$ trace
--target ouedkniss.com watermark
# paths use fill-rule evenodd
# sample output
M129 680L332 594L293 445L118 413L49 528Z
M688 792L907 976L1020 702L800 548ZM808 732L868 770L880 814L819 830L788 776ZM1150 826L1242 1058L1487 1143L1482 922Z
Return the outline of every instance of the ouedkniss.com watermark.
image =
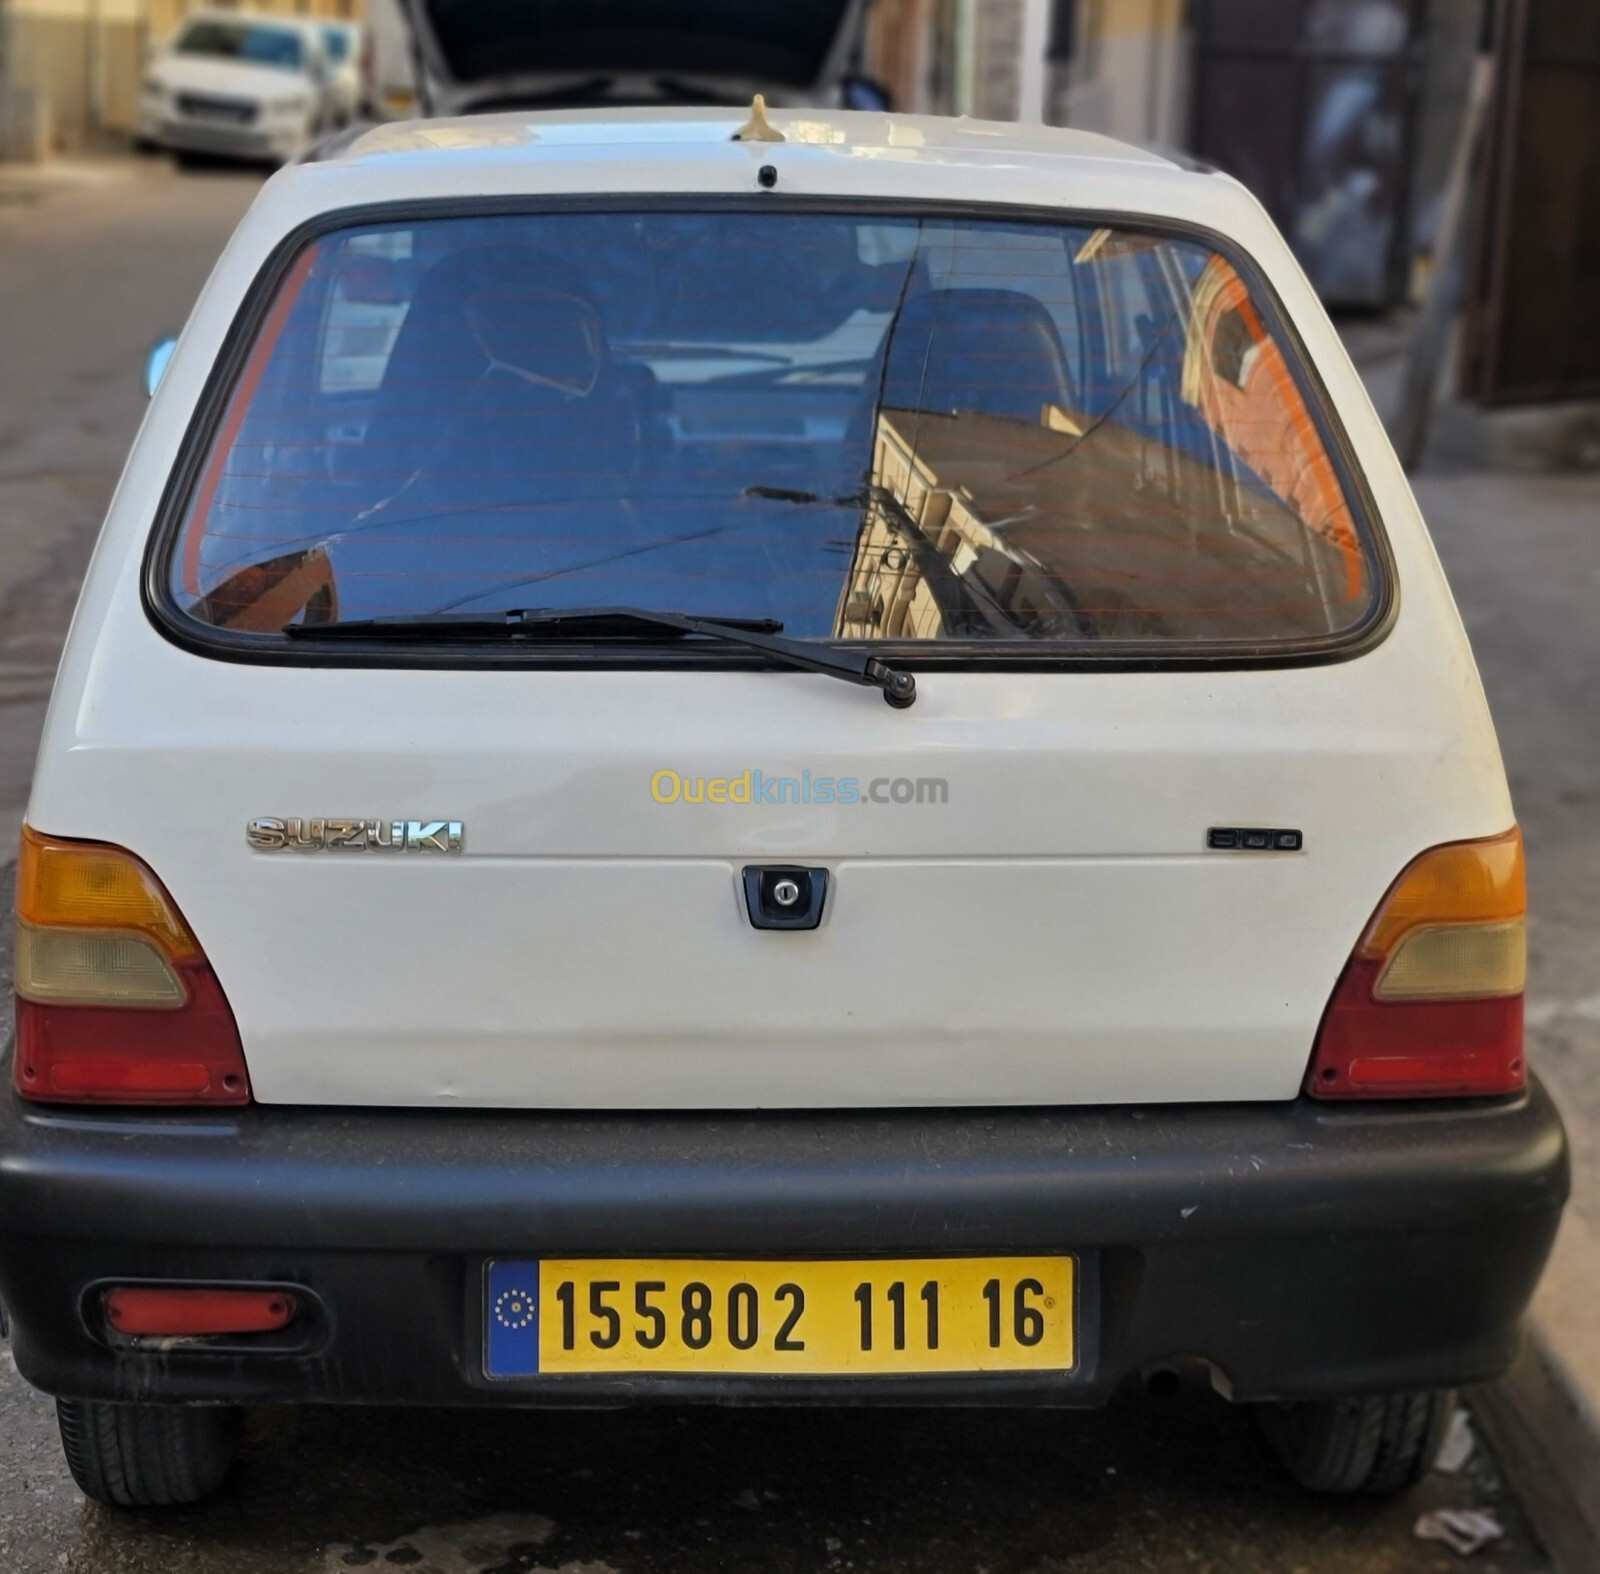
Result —
M940 777L882 777L872 778L816 776L806 770L797 775L775 776L753 769L736 776L706 778L661 768L650 777L650 795L657 804L848 805L943 805L949 802L949 781Z

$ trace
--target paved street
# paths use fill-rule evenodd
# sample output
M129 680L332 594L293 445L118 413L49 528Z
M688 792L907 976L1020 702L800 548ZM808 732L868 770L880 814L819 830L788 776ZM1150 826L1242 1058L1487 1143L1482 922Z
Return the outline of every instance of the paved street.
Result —
M1462 1567L1525 1574L1547 1567L1484 1449L1455 1477L1436 1476L1398 1503L1326 1502L1298 1492L1276 1473L1246 1416L1209 1395L1130 1396L1103 1414L664 1411L558 1416L312 1411L251 1413L241 1469L224 1499L182 1513L114 1515L82 1501L60 1461L50 1404L25 1388L0 1351L0 1574L329 1574L361 1566L446 1574L555 1570L570 1574L705 1574L725 1570L1045 1574L1182 1569L1234 1574L1437 1574ZM137 375L147 345L179 323L216 250L255 189L251 178L140 163L40 177L0 173L0 839L14 842L53 664L100 515L143 407ZM1600 1193L1600 795L1600 737L1592 685L1599 656L1600 478L1484 476L1439 470L1419 487L1484 664L1530 845L1537 916L1531 1010L1537 1063L1556 1085L1574 1126L1588 1207ZM1466 1564L1410 1535L1417 1514L1442 1504L1491 1508L1508 1528L1507 1540Z

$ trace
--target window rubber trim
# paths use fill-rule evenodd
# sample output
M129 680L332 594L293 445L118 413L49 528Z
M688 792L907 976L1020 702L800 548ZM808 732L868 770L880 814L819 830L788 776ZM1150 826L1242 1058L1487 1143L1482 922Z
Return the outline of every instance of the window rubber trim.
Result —
M1280 300L1254 260L1220 234L1202 225L1134 212L978 202L684 193L680 194L432 198L353 206L328 211L294 228L277 244L248 290L201 393L160 499L144 553L140 595L147 615L164 637L186 651L214 659L255 665L421 670L775 670L772 662L750 652L712 647L571 642L553 646L430 645L413 637L401 643L316 641L230 631L189 616L171 595L171 570L185 516L251 351L285 281L307 248L333 233L370 226L450 219L594 212L776 212L1114 227L1205 245L1239 272L1268 328L1296 357L1295 377L1366 548L1378 593L1366 617L1346 630L1305 640L1208 642L1131 641L1073 646L1046 653L1037 641L818 641L835 649L863 649L912 671L1066 672L1268 670L1335 663L1362 656L1386 639L1398 615L1399 597L1393 556L1369 487L1320 373Z

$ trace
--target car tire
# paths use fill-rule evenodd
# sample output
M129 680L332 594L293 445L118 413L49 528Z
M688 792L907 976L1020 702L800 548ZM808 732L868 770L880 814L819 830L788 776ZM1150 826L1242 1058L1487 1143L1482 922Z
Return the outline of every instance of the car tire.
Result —
M1299 1484L1312 1491L1333 1494L1391 1494L1414 1484L1430 1469L1455 1406L1454 1391L1427 1391L1261 1406L1257 1413L1261 1428L1279 1460Z
M112 1507L158 1507L194 1503L215 1491L226 1477L234 1456L239 1413L233 1408L169 1404L124 1404L95 1400L57 1399L58 1423L66 1460L74 1480L88 1497Z

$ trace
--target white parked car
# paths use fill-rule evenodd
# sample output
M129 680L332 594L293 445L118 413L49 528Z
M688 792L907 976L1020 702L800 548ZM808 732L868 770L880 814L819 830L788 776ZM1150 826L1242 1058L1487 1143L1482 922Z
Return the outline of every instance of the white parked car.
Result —
M191 14L170 42L149 62L142 85L137 136L142 143L183 153L280 162L294 158L309 147L334 119L329 93L329 66L320 29L309 23L230 12Z
M361 112L364 91L363 74L363 55L366 48L364 33L360 23L323 20L318 26L326 64L328 113L331 124L342 126L357 118Z
M0 1104L0 1288L21 1373L58 1399L67 1458L87 1494L123 1505L197 1498L228 1469L228 1406L259 1400L545 1406L675 1400L1090 1405L1181 1364L1253 1407L1296 1476L1321 1490L1394 1490L1425 1468L1452 1389L1504 1370L1568 1191L1563 1127L1524 1059L1522 847L1473 658L1412 496L1350 360L1287 247L1242 186L1084 133L760 106L490 117L391 126L268 182L203 292L142 428L87 577L44 733L18 872L14 1089Z

